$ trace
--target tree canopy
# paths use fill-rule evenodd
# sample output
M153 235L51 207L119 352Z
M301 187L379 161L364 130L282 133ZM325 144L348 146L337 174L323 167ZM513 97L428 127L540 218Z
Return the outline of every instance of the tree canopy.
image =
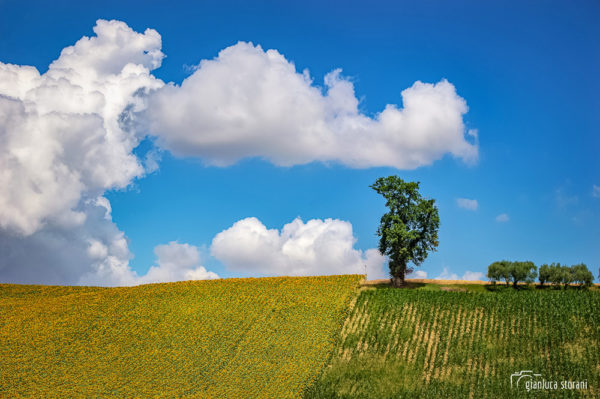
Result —
M539 267L539 269L538 278L540 282L540 285L543 286L546 282L550 282L551 270L549 265L545 264L544 264Z
M573 280L580 285L580 287L586 286L587 288L593 284L594 276L584 263L580 263L571 267L573 275Z
M523 261L519 262L512 262L509 269L509 273L514 287L520 282L530 283L534 281L537 276L537 269L533 262L529 261Z
M537 275L537 269L533 262L529 261L514 262L505 260L499 261L493 263L488 266L488 277L494 284L499 280L504 280L507 286L508 286L511 281L516 288L519 282L524 282L528 283L533 282Z
M488 277L494 284L501 279L505 281L508 286L511 281L516 288L518 282L532 282L537 275L542 287L547 283L551 284L555 287L567 287L576 282L580 288L585 287L590 287L593 283L594 277L585 264L581 263L573 266L561 265L560 263L544 264L539 267L539 276L536 272L536 266L531 262L518 262L500 261L489 264L488 271Z
M490 280L494 285L497 281L504 280L506 284L507 286L510 282L510 278L509 267L511 262L504 260L498 261L493 263L488 266L488 271L487 275Z

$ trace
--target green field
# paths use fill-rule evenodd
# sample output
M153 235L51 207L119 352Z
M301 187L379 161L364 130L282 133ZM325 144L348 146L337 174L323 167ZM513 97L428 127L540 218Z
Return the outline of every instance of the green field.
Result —
M494 292L484 285L411 283L408 289L394 289L385 285L358 289L361 276L334 276L326 277L241 279L184 282L117 288L0 285L0 397L72 398L83 397L306 398L463 398L600 397L600 291L594 290L515 289L498 286ZM528 369L549 381L587 381L586 390L526 391L524 386L511 388L511 374Z
M39 398L150 397L240 398L298 398L325 365L331 353L350 301L362 276L343 276L295 278L233 279L146 285L134 287L108 288L0 285L0 398L32 397Z
M316 384L307 393L304 398L503 398L526 397L600 397L600 295L599 291L559 290L518 290L501 288L496 292L489 292L484 285L442 287L430 284L419 284L417 289L371 288L360 293L343 328L334 356ZM565 380L588 381L588 390L527 391L522 385L511 389L510 375L521 370L531 370L549 381L557 380L559 385Z

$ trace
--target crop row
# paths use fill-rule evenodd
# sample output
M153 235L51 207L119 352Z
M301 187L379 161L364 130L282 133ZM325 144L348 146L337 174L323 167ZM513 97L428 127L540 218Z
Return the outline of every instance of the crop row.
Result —
M497 295L436 291L380 289L362 292L345 324L332 366L319 382L308 397L356 396L379 397L508 397L556 395L560 397L600 397L600 295L594 292L553 291L549 292L518 291L502 293ZM511 388L510 375L522 370L533 370L547 380L586 380L589 389L554 392L532 392Z

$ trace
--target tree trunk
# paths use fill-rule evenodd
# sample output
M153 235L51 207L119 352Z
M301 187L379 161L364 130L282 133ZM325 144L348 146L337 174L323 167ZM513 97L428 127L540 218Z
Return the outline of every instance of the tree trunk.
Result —
M405 278L406 268L407 267L405 267L398 271L396 275L392 277L392 282L393 286L397 288L406 286Z

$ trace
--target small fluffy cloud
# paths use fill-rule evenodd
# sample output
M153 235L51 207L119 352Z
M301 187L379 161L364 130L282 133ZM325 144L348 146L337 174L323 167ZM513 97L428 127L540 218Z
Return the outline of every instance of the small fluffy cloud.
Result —
M447 269L449 268L444 267L442 273L436 277L434 278L437 280L457 280L459 279L457 274L456 273L452 273Z
M467 280L472 281L479 280L483 280L485 277L484 273L478 272L466 271L461 278L455 273L450 272L448 268L444 267L441 274L434 279L439 280Z
M592 188L592 193L593 197L600 198L600 185L593 185Z
M418 279L426 279L428 275L426 271L420 270L416 270L406 276L407 278Z
M279 165L287 166L315 161L336 161L352 167L390 166L402 169L411 169L430 164L448 153L467 162L473 162L478 158L477 134L475 130L466 131L463 118L468 108L464 99L457 95L455 87L446 80L431 84L418 81L401 93L403 108L390 104L373 118L360 112L352 83L335 70L324 77L325 89L315 86L307 71L297 72L294 65L276 50L265 50L250 43L240 42L221 51L215 59L202 61L191 75L179 85L168 84L151 96L146 114L150 128L165 148L177 155L200 157L210 164L226 166L246 157L261 157Z
M495 219L497 222L502 223L508 222L510 219L508 214L504 213L497 215Z
M478 272L466 271L464 275L462 276L462 280L467 280L474 281L481 280L485 280L485 274L481 272Z
M352 226L349 222L332 219L314 219L304 223L299 217L284 226L281 230L269 229L256 218L252 217L238 221L231 227L217 234L212 242L211 253L229 269L265 275L314 275L347 274L351 273L364 274L366 269L369 279L387 278L388 274L384 270L385 259L376 248L363 251L352 248L356 240L353 235Z
M457 198L456 202L459 207L468 210L472 211L476 211L478 208L478 201L474 199L461 198Z
M139 283L174 282L172 281L215 279L220 277L213 272L208 271L200 265L200 253L197 247L187 244L183 244L173 241L165 245L159 245L155 247L154 251L157 257L157 265L151 267L146 274L139 279Z

